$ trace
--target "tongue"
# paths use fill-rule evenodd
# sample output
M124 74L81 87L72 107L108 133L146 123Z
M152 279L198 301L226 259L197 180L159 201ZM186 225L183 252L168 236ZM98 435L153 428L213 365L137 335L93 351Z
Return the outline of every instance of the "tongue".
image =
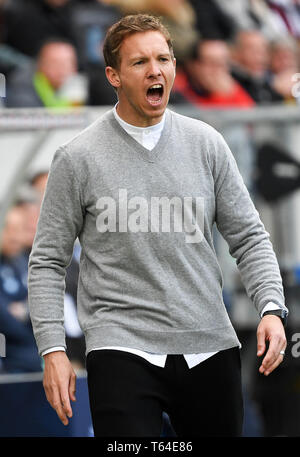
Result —
M148 100L151 101L156 102L160 100L161 96L160 90L156 89L153 89L148 91L147 96Z

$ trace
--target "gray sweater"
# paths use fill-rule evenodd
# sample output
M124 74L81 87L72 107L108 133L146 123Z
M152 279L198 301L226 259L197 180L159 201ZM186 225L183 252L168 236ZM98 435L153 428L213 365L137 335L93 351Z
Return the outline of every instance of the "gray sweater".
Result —
M259 313L269 301L285 309L282 283L278 265L269 237L250 198L231 152L220 134L203 122L185 117L167 109L164 129L156 147L149 152L123 130L110 111L58 150L53 159L36 235L29 263L29 303L34 332L40 353L53 346L65 346L65 335L63 322L65 271L71 259L75 239L79 238L82 248L78 289L78 319L86 338L87 352L93 348L105 346L124 346L162 354L211 352L236 346L239 342L229 318L222 297L223 278L213 245L212 230L214 222L228 243L231 255L235 257L246 290Z

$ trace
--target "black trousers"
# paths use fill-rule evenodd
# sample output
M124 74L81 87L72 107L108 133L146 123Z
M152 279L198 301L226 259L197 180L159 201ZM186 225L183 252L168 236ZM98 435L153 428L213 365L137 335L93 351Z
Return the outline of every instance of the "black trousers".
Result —
M241 436L243 420L243 406L241 380L240 349L236 347L221 351L190 369L182 355L168 355L165 368L155 366L138 355L116 350L100 350L92 351L88 354L86 363L90 404L95 437L126 437L130 436L143 437L161 436L163 410L168 414L173 428L178 437L198 436Z

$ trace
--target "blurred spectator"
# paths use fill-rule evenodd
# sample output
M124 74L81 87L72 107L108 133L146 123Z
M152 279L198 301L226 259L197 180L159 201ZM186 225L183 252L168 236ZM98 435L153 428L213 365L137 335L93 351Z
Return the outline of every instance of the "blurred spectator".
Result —
M195 48L194 56L187 60L184 65L184 69L178 70L170 100L173 103L188 102L198 106L221 107L240 107L244 108L253 106L255 104L253 100L241 86L233 78L230 73L230 55L228 46L225 41L217 40L204 40L199 42Z
M4 8L4 42L24 54L34 58L43 43L48 39L54 36L66 39L73 42L72 24L70 19L72 11L72 5L70 0L10 0Z
M275 90L283 96L286 101L291 101L295 102L295 99L292 94L292 88L295 82L292 78L295 74L299 72L299 51L296 42L291 37L275 41L271 43L269 76L271 85L275 88Z
M46 188L48 177L48 171L44 170L40 170L35 172L31 178L30 182L32 187L35 189L40 196L41 201L42 200Z
M1 237L0 274L0 332L4 334L6 338L6 357L2 359L1 370L8 373L27 372L42 371L41 359L37 350L29 316L27 300L27 259L23 252L24 246L26 242L24 238L24 223L24 214L20 206L15 206L7 213L6 222Z
M286 38L283 40L274 41L271 43L270 54L270 71L274 74L280 74L281 72L288 71L297 72L299 67L299 51L295 42L293 39Z
M233 68L232 75L243 87L253 99L259 104L264 104L283 101L283 97L273 88L268 79L268 71L270 60L269 52L270 50L268 42L261 32L257 30L240 30L236 36L232 48L232 56Z
M8 82L6 103L8 107L63 107L72 106L84 103L86 95L85 82L77 72L77 60L75 48L69 43L54 39L45 43L39 52L36 64L28 66L24 69L18 70L13 74Z
M277 28L285 33L290 35L298 39L300 38L300 0L265 0L273 14L274 22Z
M196 27L203 39L209 39L228 40L232 38L236 30L236 24L232 17L223 10L216 0L190 0L190 4L192 5L196 15Z
M107 80L105 73L105 67L102 49L103 43L107 29L122 16L118 8L107 4L101 0L84 0L75 2L73 9L72 20L77 49L78 49L80 64L87 76L88 84L88 89L87 104L91 106L108 105L116 104L117 99L116 94L112 87Z
M286 31L279 27L270 8L265 0L232 0L228 1L220 0L216 0L221 9L229 15L234 21L238 30L258 29L268 40L274 40L286 35Z
M117 101L117 95L108 81L106 77L105 71L105 67L104 63L100 63L95 65L90 65L88 71L88 99L87 104L90 106L111 105L115 105Z
M31 60L30 58L10 47L0 42L0 73L4 74L8 80L11 73L18 68L25 67L30 64Z
M139 12L144 13L148 13L161 16L163 22L170 32L173 40L174 53L179 64L184 61L185 57L190 51L192 47L199 38L199 34L197 30L195 10L192 6L190 1L186 0L107 0L102 0L104 3L118 7L123 15L128 14L133 14ZM208 4L212 2L209 0Z
M102 44L104 40L107 29L121 17L120 11L116 8L107 4L101 0L78 0L72 2L72 26L73 34L77 50L80 70L86 71L91 66L103 65L104 61L102 51Z
M3 7L5 3L5 0L0 0L0 73L4 74L7 78L10 72L20 66L25 65L30 62L30 58L8 45L3 43L4 37L4 12Z
M23 250L24 254L27 258L26 260L27 262L31 250L34 239L39 216L40 206L40 197L38 193L30 186L26 185L21 187L18 194L16 198L15 205L19 208L23 218L22 230L23 232Z

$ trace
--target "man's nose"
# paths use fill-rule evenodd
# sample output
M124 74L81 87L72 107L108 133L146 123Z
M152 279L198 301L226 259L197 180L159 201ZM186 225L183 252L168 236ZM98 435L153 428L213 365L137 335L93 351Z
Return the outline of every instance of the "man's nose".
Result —
M148 73L147 75L149 78L154 77L160 76L161 74L161 69L158 61L152 60L153 61L149 61L148 69Z

